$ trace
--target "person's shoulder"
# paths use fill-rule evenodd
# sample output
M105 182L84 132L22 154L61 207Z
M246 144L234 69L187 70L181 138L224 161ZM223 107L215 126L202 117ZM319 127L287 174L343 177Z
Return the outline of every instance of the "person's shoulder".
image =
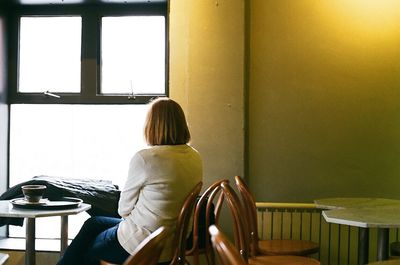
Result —
M140 155L145 154L151 152L151 151L153 148L154 147L149 147L151 146L144 148L138 151L137 151L135 155Z
M198 155L200 155L199 151L194 147L192 145L188 144L185 145L188 151L194 153Z
M190 153L199 153L197 150L188 144L182 144L178 145L167 145L154 147L154 152L166 152L181 153L185 153L183 154Z
M199 153L199 151L194 147L189 144L186 146L191 149L193 151L197 153Z
M187 152L194 153L199 154L199 153L196 149L191 146L187 144L183 144L181 145L162 145L152 146L141 150L136 153L135 156L139 156L143 158L147 157L148 156L152 156L160 154L181 153L189 153Z
M136 161L143 161L145 157L147 157L151 152L151 147L147 148L144 148L136 152L131 159L131 162Z

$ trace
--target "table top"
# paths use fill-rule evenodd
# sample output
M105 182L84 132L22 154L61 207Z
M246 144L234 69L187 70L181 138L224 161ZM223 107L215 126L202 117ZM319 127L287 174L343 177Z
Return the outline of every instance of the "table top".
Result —
M315 202L318 208L323 208L329 210L323 211L323 215L327 222L354 226L367 228L371 227L382 228L400 227L400 200L377 198L329 198L325 199L317 199Z
M24 209L13 207L9 200L0 200L0 217L12 217L33 218L53 216L58 216L78 214L78 213L89 210L91 207L91 205L85 203L81 203L78 207L69 209L56 209L48 210L28 209Z
M400 200L389 199L381 198L326 198L324 199L318 199L314 201L318 209L319 208L328 209L348 208L352 208L369 207L367 208L376 207L385 207L390 206L388 207L399 206L400 208Z

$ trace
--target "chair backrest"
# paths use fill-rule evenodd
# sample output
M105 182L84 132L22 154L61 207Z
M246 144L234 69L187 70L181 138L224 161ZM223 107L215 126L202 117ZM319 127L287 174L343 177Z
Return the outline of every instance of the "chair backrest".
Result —
M246 261L243 258L235 247L226 236L216 225L211 225L209 228L209 232L211 236L211 240L216 253L219 258L221 265L247 265Z
M175 233L173 241L173 246L176 246L173 257L171 261L170 265L185 264L185 255L186 241L188 233L189 225L193 212L195 205L197 196L199 195L202 187L202 182L199 182L193 189L186 198L184 203L182 207L177 221Z
M158 262L160 256L165 244L166 240L169 235L169 231L164 227L160 227L151 234L143 241L138 245L134 252L122 265L156 265Z
M233 221L234 228L234 232L235 244L240 254L247 263L249 255L250 243L250 238L248 230L247 219L245 216L245 212L239 198L236 193L231 186L227 183L221 183L221 185L224 195L225 200L230 210Z
M237 251L245 262L247 265L249 261L250 235L248 231L247 219L245 216L245 211L241 202L235 191L233 189L228 183L220 183L224 194L225 201L229 208L233 219L234 228L235 244ZM277 256L279 255L271 256L263 255L251 259L251 264L310 264L320 265L319 261L311 258L306 257L294 256L286 255L288 256Z
M210 237L207 229L204 231L199 230L200 225L199 225L202 221L207 228L211 225L210 221L214 220L216 224L218 222L219 216L223 201L223 195L222 190L221 183L229 181L224 179L215 182L208 187L203 193L198 200L196 204L193 221L192 239L191 248L186 251L186 256L193 256L193 264L199 264L199 256L200 252L205 254L206 260L208 264L214 264L214 259L212 249L210 242ZM199 238L203 238L204 243L203 249L199 244ZM200 212L204 211L205 207L205 214ZM205 218L204 220L200 220L200 218ZM202 232L205 234L203 235L199 234ZM215 199L216 203L214 204Z
M256 207L255 200L249 188L244 181L240 176L235 176L235 182L238 190L241 195L243 207L245 210L247 220L248 230L250 237L250 246L251 254L254 256L259 252L258 247L259 238L258 236L257 211Z

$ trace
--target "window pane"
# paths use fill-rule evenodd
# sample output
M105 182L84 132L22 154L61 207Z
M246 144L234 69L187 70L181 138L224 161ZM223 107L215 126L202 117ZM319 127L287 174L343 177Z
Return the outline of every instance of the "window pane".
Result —
M102 17L101 49L102 63L101 67L102 71L101 93L122 94L165 94L165 18L162 16L128 16L124 17Z
M143 125L148 105L47 105L13 104L11 108L10 125L10 186L26 181L37 175L45 175L78 178L85 178L109 180L122 187L127 176L129 161L135 152L146 146L143 135ZM60 218L37 218L36 237L55 238L60 237ZM80 214L69 219L69 236L74 237L80 228L83 221L87 218L88 214ZM23 227L10 226L10 237L25 237L25 231Z
M18 92L42 92L46 91L57 92L80 92L81 52L81 17L21 17L20 24L19 76L18 85Z

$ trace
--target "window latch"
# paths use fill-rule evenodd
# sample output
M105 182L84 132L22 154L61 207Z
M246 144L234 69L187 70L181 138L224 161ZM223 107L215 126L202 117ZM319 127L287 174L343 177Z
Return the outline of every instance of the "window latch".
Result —
M135 100L136 99L136 95L132 93L133 94L128 95L128 100Z
M136 98L136 96L134 92L133 87L132 80L130 80L130 84L131 92L128 96L128 100L135 100Z
M48 91L45 91L44 94L46 96L48 96L56 98L60 98L60 96L52 93Z

